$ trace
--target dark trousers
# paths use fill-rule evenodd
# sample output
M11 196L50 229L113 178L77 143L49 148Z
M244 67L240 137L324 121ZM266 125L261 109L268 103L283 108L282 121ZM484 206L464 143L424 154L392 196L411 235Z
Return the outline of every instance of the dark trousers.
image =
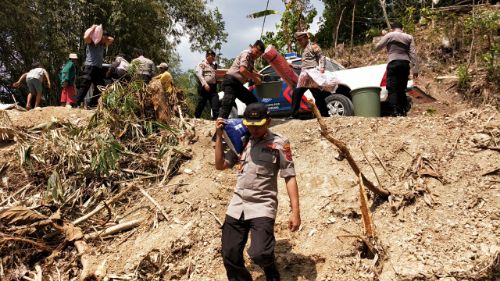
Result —
M104 74L102 68L94 66L85 66L83 71L82 82L80 87L78 90L78 94L76 98L77 104L78 106L83 102L88 91L91 85L93 84L93 95L89 103L90 106L97 106L100 95L100 91L97 86L103 86L105 82L104 81Z
M266 280L280 280L280 276L275 264L274 250L276 242L274 235L274 219L266 217L262 217L246 220L242 216L239 220L226 215L225 221L222 230L222 254L224 265L226 269L227 275L229 281L252 281L251 275L244 265L243 253L245 245L247 241L249 233L251 233L251 244L249 248L248 253L254 263L260 266L264 271L266 276Z
M244 86L240 81L233 77L229 75L225 75L222 85L222 88L224 92L224 96L222 100L220 110L219 117L226 119L228 118L236 98L237 98L243 102L247 105L254 103L258 101L252 93L246 88Z
M393 116L406 116L407 111L408 103L406 96L406 91L408 80L410 68L409 61L403 60L395 60L390 62L387 66L387 87L389 98L389 102L391 106Z
M291 117L298 117L298 113L300 108L300 104L303 96L306 91L310 90L315 100L316 105L318 109L322 116L327 117L329 116L328 111L325 100L327 93L323 92L316 88L304 88L295 88L292 95L292 108Z
M208 101L212 110L212 119L215 120L219 115L219 98L217 92L217 84L208 84L211 89L207 92L201 83L198 86L198 102L195 111L195 117L200 118L204 108L207 102Z
M148 83L152 80L152 76L147 74L138 74L137 77L138 80L140 80L144 81L145 84L150 84Z

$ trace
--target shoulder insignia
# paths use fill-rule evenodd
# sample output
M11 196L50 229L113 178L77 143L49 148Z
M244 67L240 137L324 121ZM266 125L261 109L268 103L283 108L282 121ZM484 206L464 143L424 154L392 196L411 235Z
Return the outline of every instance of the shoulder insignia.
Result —
M322 50L321 49L319 46L320 45L314 44L313 44L312 47L313 50L317 52Z
M292 161L292 155L291 148L289 143L285 143L283 147L283 149L285 156L288 161Z

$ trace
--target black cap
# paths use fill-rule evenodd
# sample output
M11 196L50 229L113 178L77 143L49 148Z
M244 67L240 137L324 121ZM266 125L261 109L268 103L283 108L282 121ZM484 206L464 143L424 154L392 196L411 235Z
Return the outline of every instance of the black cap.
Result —
M391 29L395 29L397 28L402 29L403 27L401 23L399 22L393 22L390 24L391 28Z
M243 124L246 126L261 126L265 124L267 120L270 116L270 113L267 107L267 106L262 103L253 103L249 105L248 105L245 110L243 115L244 119L243 120Z
M266 48L264 43L260 40L258 40L254 43L253 47L257 48L260 52L264 53Z

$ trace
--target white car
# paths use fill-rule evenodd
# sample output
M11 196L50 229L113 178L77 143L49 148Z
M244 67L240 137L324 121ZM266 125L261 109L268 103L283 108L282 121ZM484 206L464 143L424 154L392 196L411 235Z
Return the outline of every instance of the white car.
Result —
M325 67L327 71L331 71L335 73L339 81L339 85L335 92L331 93L325 98L330 116L350 116L354 115L354 110L350 95L351 91L362 88L373 87L381 88L380 95L381 107L382 115L388 114L388 93L386 87L386 68L387 64L382 64L349 69L345 68L333 59L327 58ZM272 91L263 95L258 95L254 85L244 84L250 90L259 101L267 105L270 111L273 116L288 116L291 112L291 101L293 90L279 77L271 66L267 66L259 72L263 77L263 83L266 87L266 91ZM234 118L243 115L246 105L237 99L230 116ZM300 109L301 112L306 113L311 112L305 102L306 98L313 99L312 94L308 90L304 96ZM293 69L299 74L300 70L301 59L295 57L287 61L293 65L298 67ZM413 81L409 80L407 88L409 90L413 89ZM219 92L219 97L223 98L223 92ZM269 98L263 98L260 96L269 96Z

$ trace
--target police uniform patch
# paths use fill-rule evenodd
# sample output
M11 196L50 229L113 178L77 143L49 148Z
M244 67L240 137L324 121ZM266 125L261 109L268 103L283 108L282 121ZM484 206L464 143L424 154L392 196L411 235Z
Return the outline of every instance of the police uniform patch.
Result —
M271 154L275 156L278 156L279 154L278 150L267 147L264 148L263 149L262 147L261 152L266 153L267 153Z
M291 148L289 143L285 143L283 147L283 151L287 160L290 161L292 161L292 155Z
M275 143L267 143L266 146L267 148L272 149L276 149L277 147Z

